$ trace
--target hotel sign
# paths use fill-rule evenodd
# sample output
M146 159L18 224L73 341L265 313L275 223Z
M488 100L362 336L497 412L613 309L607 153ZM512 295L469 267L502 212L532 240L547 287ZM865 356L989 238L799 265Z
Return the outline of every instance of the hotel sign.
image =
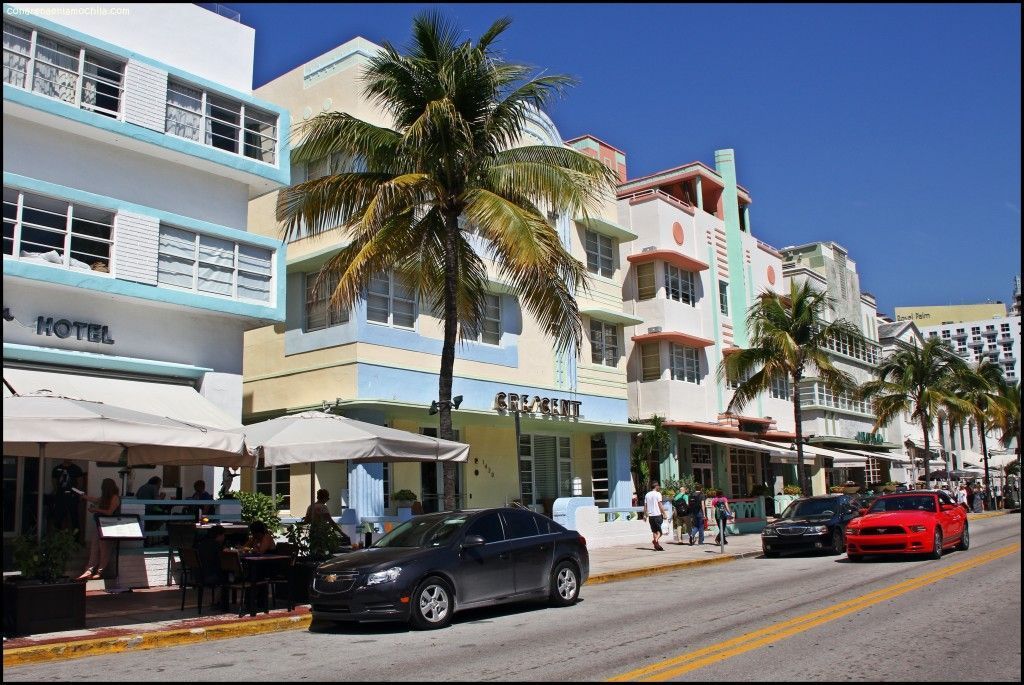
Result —
M52 336L61 339L73 338L82 341L104 344L115 344L114 340L110 334L108 325L45 316L37 316L34 328L36 334L42 336ZM16 321L9 308L5 307L3 311L4 321ZM32 326L22 324L28 328Z
M855 439L859 442L867 444L884 444L884 438L881 434L861 431L856 434Z
M532 396L525 394L499 392L495 395L494 404L494 410L501 411L539 413L545 415L560 416L578 418L580 414L581 401L544 397L538 395Z

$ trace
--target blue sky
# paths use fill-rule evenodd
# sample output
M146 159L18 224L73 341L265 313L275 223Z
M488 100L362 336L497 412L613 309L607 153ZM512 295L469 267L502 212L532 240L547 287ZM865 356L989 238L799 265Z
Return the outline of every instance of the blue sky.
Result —
M1021 272L1021 10L1019 5L878 5L500 4L229 4L256 33L256 87L358 35L377 42L407 45L413 16L427 9L438 9L476 38L500 15L514 18L499 46L507 59L574 76L581 82L549 111L565 139L589 132L626 152L630 179L699 159L713 166L715 148L735 148L740 183L750 190L753 234L776 247L829 239L845 246L859 267L862 288L876 294L880 311L891 315L894 306L1009 301L1013 277Z

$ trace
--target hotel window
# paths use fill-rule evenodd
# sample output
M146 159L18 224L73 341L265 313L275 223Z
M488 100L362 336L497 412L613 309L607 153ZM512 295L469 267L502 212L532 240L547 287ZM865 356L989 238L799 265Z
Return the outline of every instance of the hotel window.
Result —
M949 330L944 330L942 331L941 332L941 337L944 339L950 339L951 335Z
M527 505L543 504L559 497L572 496L572 458L569 438L544 435L521 435L519 445L521 494L522 502Z
M986 328L986 332L990 332L995 331L995 326L993 325L986 325L985 330Z
M1002 344L1002 348L1005 353L1009 353L1012 352L1013 347L1013 343L1011 342L1009 343L1004 343Z
M637 300L643 300L653 299L656 295L655 267L653 263L640 264L636 267L637 285Z
M3 34L3 83L62 101L77 107L113 118L119 118L125 63L107 56L49 36L40 32L4 21Z
M305 277L305 322L304 331L310 332L324 329L346 323L349 319L348 310L330 306L330 299L339 282L339 276L335 273L330 275L317 287L318 273L306 273Z
M588 230L585 236L585 250L587 258L587 267L589 272L610 278L614 275L614 244L611 238Z
M720 311L723 315L728 315L729 311L728 300L728 283L719 279L718 284Z
M697 349L671 344L671 379L700 384L700 367Z
M1010 330L1010 324L1008 323L1004 323L1000 324L1000 331L1004 333L1008 333Z
M44 262L69 269L109 273L113 240L114 213L112 212L4 187L3 196L4 235L4 254L22 259Z
M157 280L159 284L207 294L264 302L269 302L271 298L272 270L272 250L160 224Z
M590 319L590 338L593 363L608 366L614 367L618 364L619 350L617 328L615 324Z
M971 327L971 332L973 336L980 336L980 327Z
M791 397L789 381L784 375L774 376L772 380L769 393L771 398L787 400L792 398Z
M591 434L591 461L592 493L597 507L607 507L609 502L609 488L607 446L603 433Z
M367 292L367 320L374 322L405 328L413 328L416 320L416 300L414 290L404 284L392 274L379 274L371 277Z
M255 471L256 491L271 497L281 495L283 499L280 505L280 511L290 510L290 465L266 467L261 458L258 466Z
M865 465L865 481L868 485L882 482L882 473L879 459L875 458L869 457Z
M479 329L467 325L464 330L464 335L466 339L499 346L501 334L501 318L500 295L484 294L485 301L482 321Z
M666 263L665 266L666 298L691 305L695 304L693 274Z
M277 144L277 115L264 111L240 101L218 95L174 79L168 79L165 127L166 133L198 142L213 147L271 164L275 163Z
M763 479L759 471L760 453L749 449L729 447L730 465L730 479L731 493L733 497L740 497L749 493L755 485L760 485Z
M641 345L641 381L652 381L659 380L661 375L660 362L660 343L647 343Z

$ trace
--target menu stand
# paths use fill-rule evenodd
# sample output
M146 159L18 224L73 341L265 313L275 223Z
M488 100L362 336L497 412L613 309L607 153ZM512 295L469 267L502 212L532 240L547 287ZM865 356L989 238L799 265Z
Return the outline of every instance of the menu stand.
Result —
M99 539L104 540L113 540L117 543L115 549L115 586L107 588L106 592L110 594L132 592L132 588L126 588L120 585L119 570L120 544L121 540L129 540L136 541L144 539L140 517L138 514L124 514L116 516L97 516Z

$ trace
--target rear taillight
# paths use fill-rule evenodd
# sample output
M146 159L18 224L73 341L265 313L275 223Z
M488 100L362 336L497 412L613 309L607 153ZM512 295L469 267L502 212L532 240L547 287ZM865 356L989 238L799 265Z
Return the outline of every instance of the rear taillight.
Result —
M581 546L586 547L587 541L586 543L586 538L581 535L578 538L581 545Z

